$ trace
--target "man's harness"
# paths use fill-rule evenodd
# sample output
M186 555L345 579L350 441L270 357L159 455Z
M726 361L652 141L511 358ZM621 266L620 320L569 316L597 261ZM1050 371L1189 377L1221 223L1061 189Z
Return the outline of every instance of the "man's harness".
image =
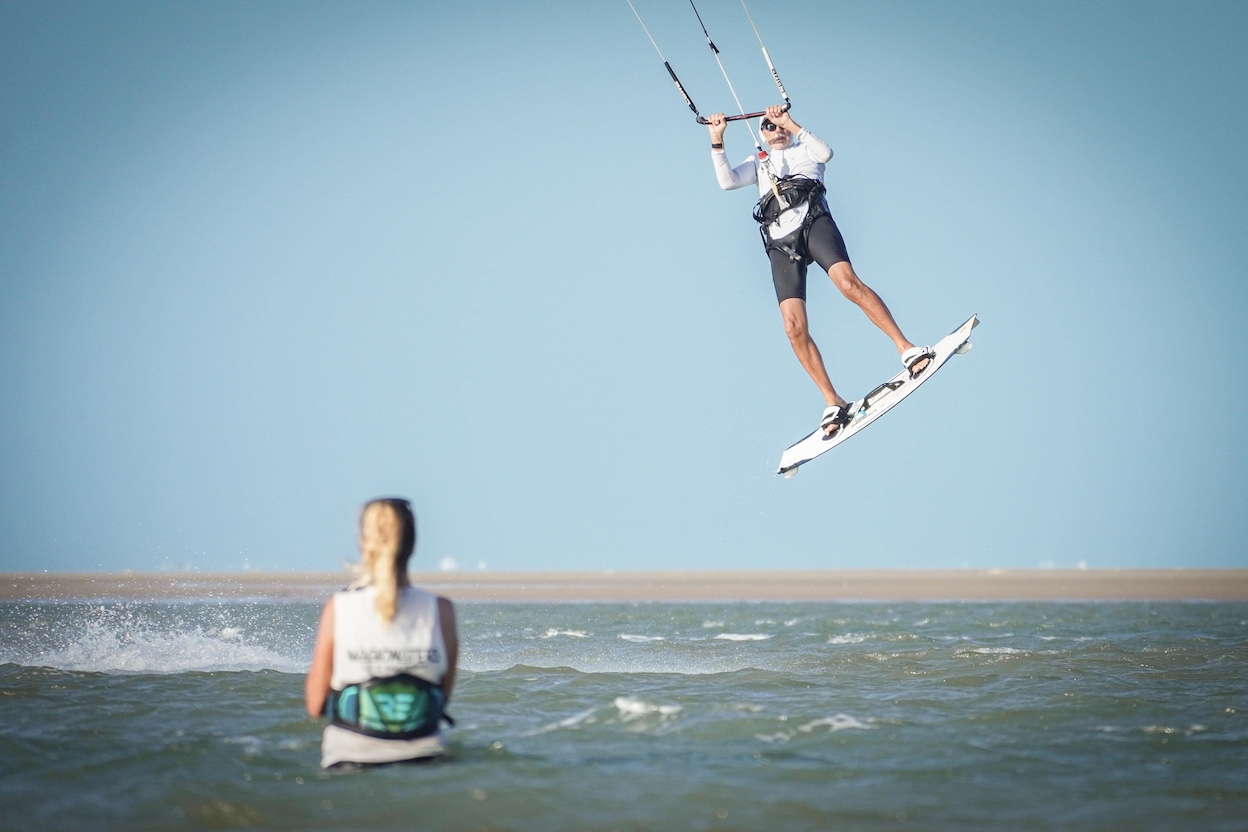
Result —
M824 184L816 179L800 176L785 176L775 180L775 188L760 199L754 208L753 217L760 225L760 231L766 251L778 250L784 253L794 262L806 264L813 262L803 240L803 235L819 217L830 214L824 198L826 191ZM776 221L782 212L803 203L808 202L807 212L799 228L779 239L772 239L766 228Z

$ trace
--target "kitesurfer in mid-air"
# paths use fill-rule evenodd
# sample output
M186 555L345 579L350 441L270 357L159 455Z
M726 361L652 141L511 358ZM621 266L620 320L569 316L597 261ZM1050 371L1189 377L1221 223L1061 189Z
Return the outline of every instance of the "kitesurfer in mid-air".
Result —
M828 375L820 351L810 335L805 301L807 265L814 261L825 271L842 294L857 305L893 342L912 377L920 375L935 355L930 347L916 347L903 334L883 300L857 276L851 264L845 244L825 201L823 181L825 166L834 153L824 141L796 123L782 106L771 106L760 124L767 151L753 156L734 168L729 163L722 143L727 121L722 112L708 118L713 162L720 187L728 191L757 183L761 197L755 212L771 264L773 281L787 337L800 363L823 394L827 405L819 427L830 437L850 420L849 404L836 391Z

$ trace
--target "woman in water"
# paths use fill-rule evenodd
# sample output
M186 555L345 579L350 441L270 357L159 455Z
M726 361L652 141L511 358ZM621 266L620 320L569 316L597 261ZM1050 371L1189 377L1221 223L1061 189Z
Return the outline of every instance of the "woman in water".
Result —
M326 768L339 764L378 764L426 759L443 753L442 721L450 721L444 711L454 686L459 651L453 603L409 584L406 566L415 546L416 526L410 503L401 499L377 499L364 506L360 522L358 577L347 590L335 593L323 608L305 690L305 705L311 717L328 716L332 721L323 734L321 765Z

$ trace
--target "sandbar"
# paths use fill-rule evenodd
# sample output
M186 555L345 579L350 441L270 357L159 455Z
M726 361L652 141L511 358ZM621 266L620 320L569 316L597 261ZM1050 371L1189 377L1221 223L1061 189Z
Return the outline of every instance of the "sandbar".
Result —
M1248 601L1248 569L915 570L641 571L569 571L529 572L459 571L410 573L413 583L458 601L536 602L886 601L1111 601L1138 600ZM0 602L107 600L311 600L324 598L349 582L346 572L250 572L0 573Z

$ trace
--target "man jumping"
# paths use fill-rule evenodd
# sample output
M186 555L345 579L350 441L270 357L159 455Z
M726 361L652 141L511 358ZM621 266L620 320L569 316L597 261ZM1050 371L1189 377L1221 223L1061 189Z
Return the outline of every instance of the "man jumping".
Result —
M754 215L760 226L786 334L800 363L822 393L827 405L819 425L829 437L850 421L849 406L832 385L819 350L809 333L805 299L807 266L814 261L825 271L842 294L857 305L894 344L912 378L923 373L936 353L929 347L917 347L906 339L883 300L857 276L851 264L842 236L828 209L823 182L825 166L834 154L828 144L796 123L781 106L768 107L760 127L769 151L754 155L735 168L729 164L722 141L727 122L723 113L712 115L709 120L713 162L720 187L727 191L757 183L761 197Z

